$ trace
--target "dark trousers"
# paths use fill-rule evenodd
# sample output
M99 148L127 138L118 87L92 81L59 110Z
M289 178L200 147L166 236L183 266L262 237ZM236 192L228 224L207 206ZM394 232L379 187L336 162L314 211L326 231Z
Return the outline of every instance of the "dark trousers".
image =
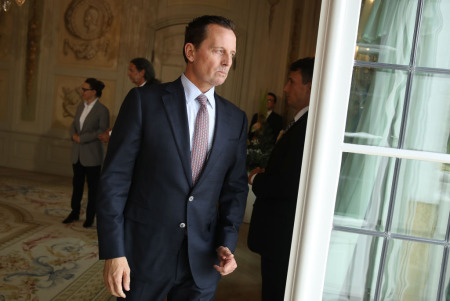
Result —
M261 263L262 285L262 301L283 301L284 299L285 288L288 269L289 260L276 260L262 256L261 257Z
M189 265L187 249L187 237L183 243L178 255L177 262L177 266L175 272L170 279L156 279L150 283L142 282L135 278L131 277L130 291L124 291L126 295L126 299L121 298L117 298L117 300L132 301L164 301L166 296L168 301L209 301L214 300L217 284L207 288L201 288L197 287L193 279ZM132 276L133 271L131 271Z
M91 221L95 218L96 197L97 189L100 177L101 166L94 166L84 167L79 161L75 164L73 164L73 190L71 202L72 213L78 215L80 214L81 202L83 194L85 181L87 180L88 188L88 201L86 213L86 220Z

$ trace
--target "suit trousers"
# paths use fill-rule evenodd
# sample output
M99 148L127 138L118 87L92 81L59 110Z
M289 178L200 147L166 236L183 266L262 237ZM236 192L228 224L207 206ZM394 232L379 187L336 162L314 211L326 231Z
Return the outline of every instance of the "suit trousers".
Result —
M150 283L145 283L131 276L130 291L124 291L126 295L126 299L121 298L117 298L117 300L131 301L164 301L167 295L167 301L209 301L214 300L217 284L213 286L205 288L198 288L193 279L189 265L187 242L187 236L186 236L179 251L177 260L176 267L172 276L170 279L156 279ZM133 275L132 270L130 275Z
M261 264L262 286L262 301L283 301L284 299L286 281L288 269L289 259L274 259L261 256Z
M96 199L97 189L100 177L101 166L91 166L85 167L79 161L75 164L73 164L73 190L71 202L72 213L78 215L80 214L81 202L83 195L85 181L87 180L88 188L88 201L86 213L86 221L93 221L95 215Z

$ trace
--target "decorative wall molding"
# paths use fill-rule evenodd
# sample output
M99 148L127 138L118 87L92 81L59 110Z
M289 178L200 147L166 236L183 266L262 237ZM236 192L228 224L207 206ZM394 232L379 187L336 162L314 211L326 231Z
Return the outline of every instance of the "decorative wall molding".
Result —
M116 70L118 63L119 55L120 33L122 25L121 10L124 1L116 0L73 0L69 2L65 0L66 6L62 5L62 17L60 22L64 30L60 31L58 39L60 47L58 55L58 62L64 65L69 65L79 67L88 67L112 69Z

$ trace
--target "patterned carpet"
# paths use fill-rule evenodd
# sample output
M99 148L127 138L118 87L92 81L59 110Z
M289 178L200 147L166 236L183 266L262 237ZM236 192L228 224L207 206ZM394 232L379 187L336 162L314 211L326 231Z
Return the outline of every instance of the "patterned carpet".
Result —
M102 272L104 263L98 260L98 252L96 228L86 229L82 227L84 221L85 211L81 212L80 221L67 225L60 223L70 212L71 178L24 171L0 167L0 301L20 300L41 301L56 300L61 301L72 300L76 301L105 300L116 300L104 289ZM239 234L239 240L235 255L239 268L232 274L222 278L217 289L215 301L252 301L261 300L260 256L249 251L246 245L248 225L244 223ZM83 209L86 205L86 199L82 204Z
M34 301L59 300L109 300L111 295L104 289L102 277L103 262L98 261L97 237L95 228L87 229L82 227L83 219L73 224L64 225L60 222L70 213L71 179L66 177L61 177L30 173L0 167L0 300L30 300ZM84 218L84 211L80 214Z

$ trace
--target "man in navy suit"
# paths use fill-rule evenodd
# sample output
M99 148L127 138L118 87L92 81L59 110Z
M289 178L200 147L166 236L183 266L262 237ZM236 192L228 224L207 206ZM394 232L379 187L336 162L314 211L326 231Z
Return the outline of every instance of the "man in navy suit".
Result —
M269 160L265 169L258 168L252 171L249 176L249 184L252 184L252 190L256 196L249 229L248 243L249 249L261 255L262 295L262 301L284 301L284 296L296 207L304 144L305 140L314 63L314 58L303 58L291 64L287 83L284 88L288 106L296 112L294 119L281 134L272 151Z
M219 16L203 16L193 20L186 28L183 52L187 64L185 72L174 82L158 85L135 88L130 91L123 103L112 133L102 173L98 205L98 230L100 258L105 260L104 277L107 288L113 295L130 300L167 300L213 300L220 276L233 272L237 265L233 255L237 242L239 228L243 218L248 190L246 170L246 138L247 121L245 113L226 100L214 93L214 87L224 83L236 52L236 38L232 21ZM191 155L197 154L197 132L205 130L205 161L201 166L199 176L191 164ZM197 128L197 115L207 122Z
M270 91L267 95L267 114L265 118L265 122L268 128L268 130L262 132L271 136L271 140L275 143L278 136L283 126L283 120L281 115L277 114L274 110L276 104L277 98L275 94ZM250 141L255 133L254 128L252 128L254 124L258 122L258 113L255 113L252 118L249 128L248 137Z

